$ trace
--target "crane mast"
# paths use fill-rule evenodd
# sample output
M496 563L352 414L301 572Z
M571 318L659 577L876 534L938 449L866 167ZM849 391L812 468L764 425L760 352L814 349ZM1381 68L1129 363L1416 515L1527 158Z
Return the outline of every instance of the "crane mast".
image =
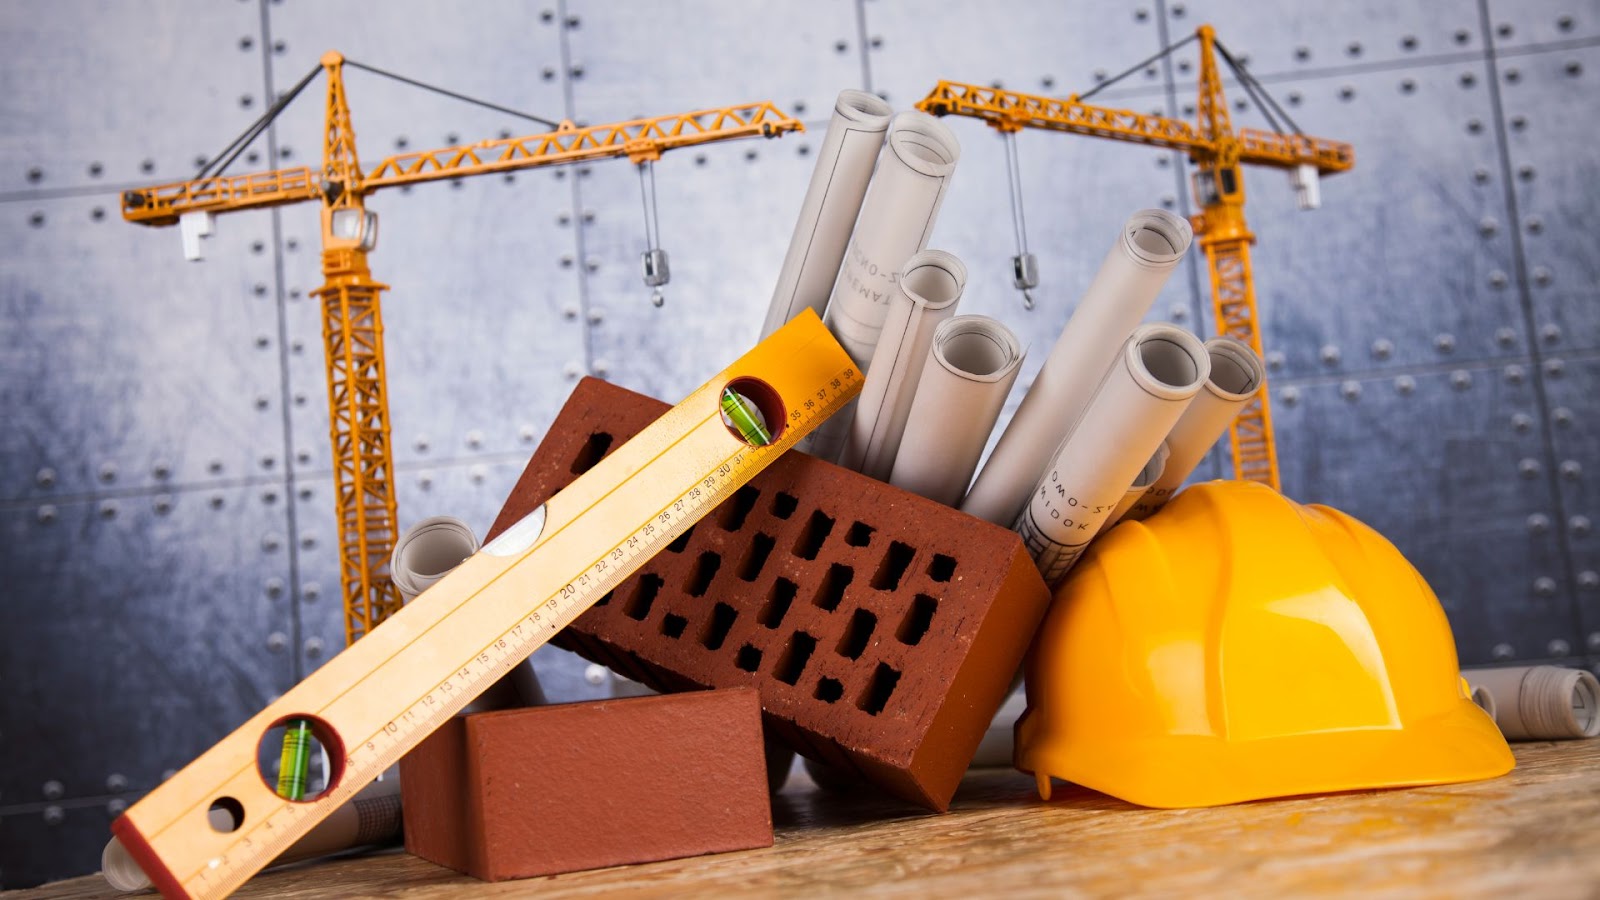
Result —
M231 176L220 174L124 192L122 207L125 220L151 226L180 225L187 256L199 258L199 239L210 233L213 214L311 201L320 201L323 284L311 293L321 302L346 640L352 643L398 609L401 600L386 568L398 535L381 304L387 286L373 279L367 259L377 240L377 219L365 206L366 195L383 188L586 160L625 157L639 165L649 165L670 149L751 136L776 137L804 126L766 101L588 127L564 121L547 133L385 157L368 175L362 172L343 76L346 59L332 50L319 61L327 86L322 170L301 167ZM253 130L258 131L277 111L271 111ZM666 280L658 268L653 286Z
M1008 136L1027 127L1059 131L1183 151L1195 163L1194 190L1201 211L1191 219L1208 265L1217 330L1249 344L1257 354L1263 353L1250 252L1255 239L1245 220L1242 163L1291 170L1304 208L1316 207L1316 177L1348 170L1354 165L1354 150L1345 143L1293 133L1232 128L1216 57L1220 52L1231 63L1254 98L1259 87L1217 43L1211 25L1203 25L1190 40L1199 40L1198 125L1175 119L1085 103L1077 96L1053 98L943 80L916 106L935 115L955 114L978 118ZM1268 392L1264 384L1229 429L1235 477L1280 487Z

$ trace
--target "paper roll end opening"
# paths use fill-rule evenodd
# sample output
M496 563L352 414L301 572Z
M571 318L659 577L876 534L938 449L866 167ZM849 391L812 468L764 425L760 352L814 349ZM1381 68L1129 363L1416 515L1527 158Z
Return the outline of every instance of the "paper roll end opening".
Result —
M943 322L935 332L933 352L936 359L948 369L973 378L990 379L1019 364L1021 353L1016 337L999 322L984 316L957 316Z
M1228 399L1239 400L1253 396L1265 381L1266 373L1261 360L1247 345L1230 338L1219 338L1207 342L1206 347L1210 358L1211 372L1207 383L1213 390Z
M1592 674L1586 671L1580 671L1573 688L1570 700L1573 718L1582 736L1589 738L1600 736L1600 681Z
M1174 265L1188 251L1193 239L1193 230L1187 220L1164 210L1148 209L1139 212L1130 217L1124 229L1125 247L1134 259L1145 264L1163 266Z
M946 126L928 114L912 111L896 115L888 140L889 145L899 159L915 171L928 176L941 177L949 174L960 157L960 146L953 132Z
M923 250L912 256L901 271L899 281L900 287L910 299L922 306L933 309L942 309L956 302L961 297L967 277L966 269L957 257L946 252L934 250Z
M102 872L107 882L116 890L126 892L138 891L150 887L151 882L137 863L117 838L113 837L106 845L102 854Z
M866 91L847 89L838 94L835 110L837 114L849 121L856 122L870 122L886 126L893 113L892 107L879 97Z
M1192 396L1206 381L1210 373L1210 361L1203 345L1191 333L1172 326L1148 325L1136 330L1128 345L1129 367L1143 388L1166 399L1183 399Z

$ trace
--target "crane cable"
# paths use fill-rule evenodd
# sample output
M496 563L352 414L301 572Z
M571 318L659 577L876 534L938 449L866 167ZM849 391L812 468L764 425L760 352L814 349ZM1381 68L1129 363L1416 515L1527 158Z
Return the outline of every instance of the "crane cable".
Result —
M1036 258L1028 250L1021 183L1021 176L1015 131L1002 132L1006 148L1006 159L1010 201L1017 252L1012 261L1013 267L1014 286L1022 293L1025 309L1032 310L1036 306L1030 290L1038 285Z
M482 107L538 123L552 129L560 128L560 123L549 119L495 104L420 81L346 58L343 64L413 86Z
M1273 112L1278 113L1296 136L1304 136L1304 132L1270 94L1266 89L1220 41L1213 40L1213 43L1217 51L1233 71L1247 91L1255 101L1274 129L1281 133L1285 130L1274 119Z

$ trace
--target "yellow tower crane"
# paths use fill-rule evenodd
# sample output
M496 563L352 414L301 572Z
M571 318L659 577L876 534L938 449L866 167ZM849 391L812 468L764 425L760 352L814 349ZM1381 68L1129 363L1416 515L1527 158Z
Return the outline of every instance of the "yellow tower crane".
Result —
M386 568L397 533L380 296L387 286L373 279L366 260L378 237L376 216L365 208L366 197L379 189L572 162L625 156L641 168L641 178L665 150L751 136L775 137L804 127L768 101L580 128L569 120L556 123L497 107L492 108L546 123L553 131L388 157L364 174L359 162L343 78L345 64L425 87L430 87L330 53L228 148L195 179L124 192L121 208L126 221L153 226L179 225L186 256L199 259L200 240L211 232L214 214L312 201L321 202L323 286L313 292L322 302L340 551L340 567L348 643L356 640L397 609L400 601ZM221 172L320 71L327 76L327 94L322 169L303 167L227 176ZM667 282L666 257L652 238L644 257L646 283L654 287ZM653 206L653 171L646 206Z
M1007 136L1013 196L1020 210L1014 135L1023 128L1042 128L1184 151L1197 167L1192 186L1201 211L1191 220L1208 262L1218 332L1244 340L1260 355L1262 350L1249 249L1255 238L1245 222L1241 163L1289 169L1303 210L1320 205L1319 176L1349 170L1354 164L1354 149L1346 143L1305 136L1238 60L1217 41L1211 25L1203 25L1196 33L1083 95L1058 99L942 80L917 108L936 115L957 114L981 119ZM1196 39L1199 43L1198 124L1082 102L1089 96ZM1235 477L1280 486L1268 395L1264 387L1239 415L1230 431ZM1220 54L1276 131L1232 128L1216 58ZM1021 233L1019 213L1019 255L1013 260L1016 285L1025 292L1037 283L1034 264ZM1292 132L1278 127L1279 116Z

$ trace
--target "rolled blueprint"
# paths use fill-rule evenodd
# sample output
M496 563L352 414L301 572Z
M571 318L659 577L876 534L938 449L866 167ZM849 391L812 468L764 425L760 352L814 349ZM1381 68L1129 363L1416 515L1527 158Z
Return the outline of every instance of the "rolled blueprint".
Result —
M404 532L397 541L391 560L391 577L405 602L409 602L478 550L480 542L468 525L455 517L437 516L420 521Z
M397 769L391 769L338 808L273 860L270 865L279 865L333 854L361 847L385 845L399 841L402 825L400 783ZM104 848L102 855L102 873L109 884L117 890L127 892L142 890L151 887L149 879L118 839L113 837ZM208 814L213 829L232 831L237 825L231 813L215 806Z
M838 463L883 482L889 479L921 374L927 361L936 328L953 315L967 280L966 268L956 256L940 250L923 250L912 255L900 271L878 345L874 351Z
M1119 522L1135 504L1144 498L1151 486L1161 478L1170 458L1170 447L1164 439L1143 469L1139 473L1107 518L1100 530L1105 531Z
M1148 209L1130 217L1066 325L961 507L964 511L997 524L1011 525L1017 518L1051 456L1085 410L1094 391L1126 339L1148 311L1173 270L1192 243L1193 233L1186 219L1158 209Z
M1493 697L1495 722L1508 740L1547 740L1594 737L1600 734L1600 680L1586 670L1553 666L1465 669L1462 674L1474 686L1487 690Z
M1198 394L1173 429L1167 440L1171 453L1164 472L1139 501L1126 514L1127 519L1145 519L1166 504L1265 383L1266 371L1260 357L1246 344L1233 338L1223 336L1210 339L1205 344L1211 363L1211 374L1204 391Z
M907 111L895 117L861 211L827 309L826 324L862 373L868 368L886 318L897 275L911 255L925 248L961 150L951 130L928 114ZM813 431L801 449L830 462L839 455L854 409L854 401Z
M1015 335L997 320L983 316L955 316L946 320L934 331L932 348L920 376L889 481L894 485L949 506L957 505L966 491L986 443L1020 369L1024 353Z
M1164 324L1141 326L1133 332L1100 383L1087 408L1040 477L1015 525L1046 581L1054 584L1072 567L1207 379L1210 362L1202 342L1183 329Z
M889 104L874 95L860 90L845 90L839 94L833 115L817 157L815 167L761 333L763 340L807 307L823 316L893 112Z
M1468 684L1469 697L1472 702L1487 713L1492 719L1496 717L1497 710L1493 694L1483 687Z

